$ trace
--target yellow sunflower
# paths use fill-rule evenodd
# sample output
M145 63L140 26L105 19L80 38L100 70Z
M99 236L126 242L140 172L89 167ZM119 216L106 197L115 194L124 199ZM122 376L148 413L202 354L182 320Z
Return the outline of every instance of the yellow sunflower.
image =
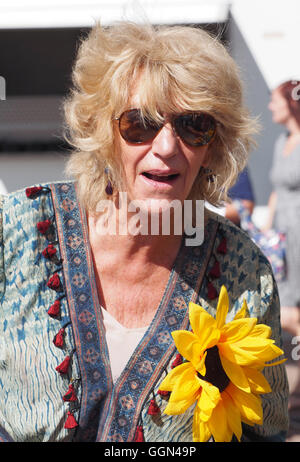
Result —
M200 306L193 303L189 303L189 316L192 332L182 330L174 331L172 335L179 353L185 358L186 362L172 369L160 385L160 390L171 392L168 404L164 412L169 415L183 414L188 408L196 402L193 420L193 441L198 442L207 442L212 435L216 442L230 442L234 434L240 442L242 432L242 422L252 425L263 423L263 414L260 394L271 392L271 388L261 371L264 367L282 363L284 359L271 364L265 364L281 355L283 351L274 344L274 340L270 339L271 333L271 328L263 324L257 324L257 318L246 318L247 306L245 299L241 308L232 321L225 324L229 306L229 301L226 288L222 286L217 306L216 319L209 314Z

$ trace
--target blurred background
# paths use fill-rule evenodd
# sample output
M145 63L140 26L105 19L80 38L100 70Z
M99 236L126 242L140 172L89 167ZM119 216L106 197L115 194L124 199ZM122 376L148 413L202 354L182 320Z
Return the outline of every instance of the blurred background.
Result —
M283 129L272 122L271 114L267 107L271 89L287 79L300 79L300 61L298 55L300 7L299 0L181 0L124 1L116 0L1 0L0 9L0 191L9 192L38 183L64 179L64 164L68 151L63 139L63 121L61 105L70 85L70 75L79 40L97 20L108 26L113 20L128 19L142 21L144 17L154 24L191 24L206 28L221 38L240 67L245 84L245 97L252 114L259 115L263 130L257 138L257 149L251 153L249 168L256 202L254 217L259 221L264 211L271 189L269 175L275 140Z

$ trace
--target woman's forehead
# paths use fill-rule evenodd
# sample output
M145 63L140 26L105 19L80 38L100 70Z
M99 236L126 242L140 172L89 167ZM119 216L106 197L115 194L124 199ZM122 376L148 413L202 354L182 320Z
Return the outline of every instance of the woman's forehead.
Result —
M279 89L276 89L272 91L271 98L274 101L284 101L286 100L285 97L284 97Z
M131 91L130 95L125 103L125 107L122 108L122 111L135 108L140 109L145 116L148 115L152 117L160 119L163 114L172 114L184 112L188 109L180 104L180 95L172 94L173 92L169 91L165 88L161 88L155 84L147 83L146 87L144 86L144 82L138 82ZM168 98L166 95L168 92Z
M124 110L135 109L140 109L144 115L150 115L156 117L160 117L162 113L166 113L165 105L161 103L161 99L157 97L154 87L153 92L149 97L141 90L136 86L132 91L130 95L125 103L124 107L120 108L122 113Z
M156 78L141 70L138 77L133 82L128 90L127 98L123 92L122 98L119 102L119 107L116 107L116 115L119 116L126 110L136 108L141 109L142 113L157 119L161 119L161 114L175 114L192 111L204 111L208 112L212 110L213 104L213 99L209 95L209 90L197 87L192 93L191 88L186 88L182 85L178 85L174 79L165 78Z

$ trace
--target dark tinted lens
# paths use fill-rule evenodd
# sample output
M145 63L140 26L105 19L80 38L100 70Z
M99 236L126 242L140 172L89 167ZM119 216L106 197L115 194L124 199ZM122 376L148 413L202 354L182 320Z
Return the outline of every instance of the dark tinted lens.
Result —
M133 143L141 143L146 142L154 138L156 134L160 127L147 119L143 119L139 110L137 109L131 109L133 110L126 111L122 114L119 120L119 128L121 136L127 141Z
M195 113L191 114L187 114L179 116L174 119L174 123L177 134L188 144L194 146L203 146L209 143L215 134L216 128L216 123L213 117L207 114L201 113Z

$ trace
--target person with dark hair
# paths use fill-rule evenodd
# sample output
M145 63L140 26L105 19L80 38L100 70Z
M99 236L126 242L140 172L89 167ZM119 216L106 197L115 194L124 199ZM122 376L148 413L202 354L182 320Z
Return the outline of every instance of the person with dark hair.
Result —
M270 196L269 203L269 215L265 229L269 229L273 225L286 235L286 259L287 271L286 278L278 284L281 307L281 324L286 336L285 349L287 354L292 353L293 343L300 334L300 282L299 278L300 272L300 207L300 99L298 93L300 81L286 81L272 91L269 107L274 122L285 127L285 132L280 135L275 144L273 163L270 176L273 186L273 191ZM290 429L289 433L291 438L300 441L300 397L298 391L300 383L299 359L290 355L287 369L290 385Z

